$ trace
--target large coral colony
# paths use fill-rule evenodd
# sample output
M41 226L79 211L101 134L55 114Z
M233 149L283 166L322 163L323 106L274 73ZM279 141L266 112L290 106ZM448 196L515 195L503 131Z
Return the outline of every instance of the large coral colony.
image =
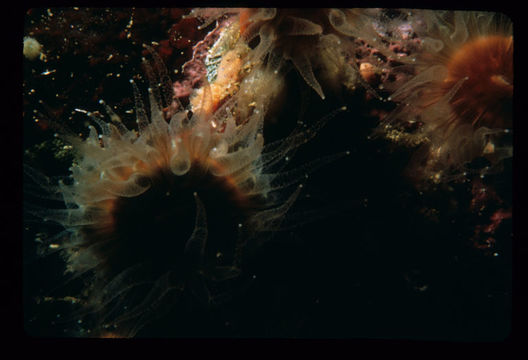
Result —
M108 100L99 99L101 111L81 109L83 99L68 99L76 102L76 113L86 117L87 130L81 137L65 129L57 135L65 145L60 150L73 158L69 176L58 178L45 176L33 166L25 165L25 223L58 224L62 229L55 235L35 236L46 256L56 252L62 254L67 278L61 286L72 292L61 297L40 297L38 302L70 300L76 306L69 316L77 336L128 337L137 335L146 325L170 312L184 292L191 292L196 301L206 304L214 303L223 282L230 291L252 278L244 273L244 259L282 228L312 171L347 156L347 150L288 167L292 155L313 139L337 113L353 117L354 110L346 100L356 95L376 104L378 121L369 137L413 150L405 173L410 182L422 191L434 192L438 185L472 181L502 171L504 160L512 158L513 32L511 20L499 13L462 11L358 9L195 9L178 16L177 23L181 31L175 41L142 45L143 69L149 84L137 75L130 83L136 124L125 122ZM303 88L323 102L340 102L333 113L310 122L293 120L276 115L288 104L281 100L289 90L287 78L298 77ZM53 55L46 52L46 42L29 32L23 42L26 63L44 62ZM186 61L179 69L166 69L168 47L188 50ZM269 128L280 122L291 131L281 139L268 139ZM35 121L44 131L54 124L35 114ZM61 128L76 127L56 121ZM180 71L177 82L170 77ZM126 29L134 29L132 19Z

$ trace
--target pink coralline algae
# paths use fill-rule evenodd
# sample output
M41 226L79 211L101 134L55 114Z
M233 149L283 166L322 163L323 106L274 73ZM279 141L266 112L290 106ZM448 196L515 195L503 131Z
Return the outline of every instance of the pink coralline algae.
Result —
M178 99L188 97L196 86L203 80L207 73L205 61L209 51L213 45L218 40L223 30L234 20L230 19L226 19L219 22L215 29L207 34L204 39L195 44L192 48L193 50L192 59L187 62L182 66L184 78L183 80L174 82L173 87L174 97Z

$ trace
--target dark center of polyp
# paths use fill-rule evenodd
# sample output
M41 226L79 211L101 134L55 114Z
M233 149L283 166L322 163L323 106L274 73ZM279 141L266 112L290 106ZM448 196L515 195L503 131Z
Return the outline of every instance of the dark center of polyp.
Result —
M196 192L205 209L207 229L208 233L206 243L204 261L205 266L217 265L220 260L228 262L233 258L240 224L253 214L258 204L258 200L244 195L225 177L216 177L196 163L188 173L182 176L175 175L168 169L161 169L149 177L151 187L141 195L133 197L121 197L116 200L112 211L113 221L109 230L86 229L86 235L92 237L88 242L101 242L97 252L106 273L110 277L138 263L147 263L159 275L171 270L177 273L188 271L190 266L188 257L184 253L185 246L193 232L196 220L196 200L193 194Z

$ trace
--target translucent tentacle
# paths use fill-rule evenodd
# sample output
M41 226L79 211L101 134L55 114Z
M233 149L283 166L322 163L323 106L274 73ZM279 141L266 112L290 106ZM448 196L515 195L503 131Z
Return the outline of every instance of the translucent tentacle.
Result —
M298 53L290 56L291 59L297 69L308 85L313 88L316 92L322 99L326 99L322 89L313 72L311 63L306 54L302 53Z
M192 263L202 265L207 237L208 235L207 222L205 209L202 202L196 192L194 195L196 206L196 213L195 224L193 232L188 240L185 245L185 254L192 258Z

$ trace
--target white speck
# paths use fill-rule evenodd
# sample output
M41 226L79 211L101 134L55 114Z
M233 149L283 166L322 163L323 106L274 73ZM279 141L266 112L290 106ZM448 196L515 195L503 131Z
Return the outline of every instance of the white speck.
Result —
M41 73L41 75L42 75L46 76L56 72L56 70L54 69L52 70L46 70Z
M34 60L41 55L42 45L35 39L31 37L24 37L23 44L23 54L26 58L30 60Z

